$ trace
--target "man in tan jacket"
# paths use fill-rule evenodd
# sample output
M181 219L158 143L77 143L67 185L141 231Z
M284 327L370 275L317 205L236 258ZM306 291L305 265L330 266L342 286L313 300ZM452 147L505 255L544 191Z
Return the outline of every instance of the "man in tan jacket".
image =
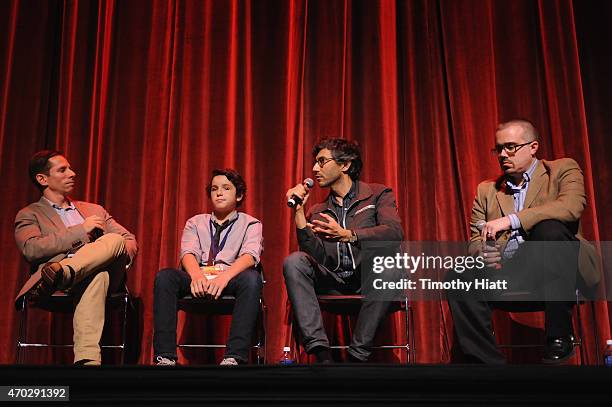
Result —
M566 158L552 161L539 160L535 157L539 146L539 135L533 124L525 120L512 120L498 126L495 137L496 144L493 153L497 156L503 175L496 180L485 181L479 184L473 206L470 222L470 254L483 256L486 267L482 274L469 274L460 277L465 280L483 277L510 281L510 291L491 298L490 293L449 292L449 300L459 344L469 360L484 363L505 363L505 359L496 345L491 322L492 308L498 306L512 310L528 309L513 301L522 297L512 297L518 292L533 293L530 301L540 302L545 312L545 327L547 338L543 362L558 363L571 357L574 352L571 315L577 284L592 286L598 282L593 248L578 234L579 221L586 204L582 171L574 160Z
M126 266L132 263L138 249L135 237L116 221L99 205L71 200L68 195L74 190L76 174L65 157L57 151L44 150L35 154L29 161L29 176L42 195L40 200L20 210L15 219L15 237L17 246L31 266L31 275L16 298L16 305L19 309L25 298L34 302L44 302L57 290L66 290L73 293L77 302L73 319L75 364L92 365L101 365L100 340L104 323L105 301L108 292L116 292L124 282Z

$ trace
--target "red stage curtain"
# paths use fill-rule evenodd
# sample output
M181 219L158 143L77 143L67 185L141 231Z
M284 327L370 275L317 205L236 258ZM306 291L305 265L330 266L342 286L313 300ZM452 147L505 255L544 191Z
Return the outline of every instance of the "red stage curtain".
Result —
M152 284L158 269L176 265L180 234L186 219L210 208L204 189L213 167L236 167L245 177L248 187L244 210L263 221L265 239L266 301L270 311L267 328L269 361L275 361L289 338L282 259L297 247L291 213L284 205L284 191L311 172L311 147L319 138L336 135L361 142L365 165L363 180L388 184L395 190L407 240L457 241L467 239L467 220L477 183L498 173L496 161L489 153L497 122L516 117L530 118L542 132L541 158L575 157L584 170L589 202L582 225L589 239L610 239L611 221L601 215L612 208L610 189L609 142L612 61L608 52L610 6L607 2L446 0L416 1L246 1L58 1L14 0L0 4L0 118L0 166L6 188L3 195L0 240L2 250L0 282L6 294L0 306L0 363L13 363L18 320L11 300L25 278L27 268L13 244L13 219L18 209L39 198L26 173L27 159L39 148L63 149L80 176L75 198L102 203L120 222L137 235L141 250L129 277L129 288L138 299L137 318L132 322L140 363L149 363L152 355ZM449 362L453 342L452 321L445 301L414 303L419 363ZM597 303L597 316L583 320L585 333L597 324L600 343L611 335L607 303ZM497 334L506 340L530 329L509 323L509 315L497 315ZM389 339L402 337L402 320L399 316L382 333ZM587 363L595 363L595 337L586 336ZM43 353L29 361L66 361L63 355ZM54 337L47 317L36 322L43 336ZM541 314L516 317L528 324L541 323ZM405 359L400 352L378 360ZM323 191L317 191L313 199L324 199Z

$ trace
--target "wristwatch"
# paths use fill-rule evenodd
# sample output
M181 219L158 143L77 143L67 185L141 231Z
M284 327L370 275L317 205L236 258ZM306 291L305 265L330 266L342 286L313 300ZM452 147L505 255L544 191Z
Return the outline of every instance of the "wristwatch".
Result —
M351 231L351 235L348 242L352 244L356 243L358 239L356 234L352 229Z

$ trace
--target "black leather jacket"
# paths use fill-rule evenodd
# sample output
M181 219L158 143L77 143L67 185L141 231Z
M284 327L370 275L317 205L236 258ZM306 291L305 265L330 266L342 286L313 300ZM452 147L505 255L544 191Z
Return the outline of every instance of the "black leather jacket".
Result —
M360 246L362 242L373 241L401 241L403 237L401 222L392 190L384 185L358 181L357 196L346 212L344 219L338 219L333 209L329 205L329 199L315 205L308 211L307 218L308 222L315 220L327 221L320 213L331 215L343 228L353 230L358 238L356 244L349 244L349 249L355 268L358 269L361 263ZM338 257L339 245L347 243L321 239L309 227L301 229L297 229L297 237L300 250L310 255L320 264L333 271L339 269L339 261Z

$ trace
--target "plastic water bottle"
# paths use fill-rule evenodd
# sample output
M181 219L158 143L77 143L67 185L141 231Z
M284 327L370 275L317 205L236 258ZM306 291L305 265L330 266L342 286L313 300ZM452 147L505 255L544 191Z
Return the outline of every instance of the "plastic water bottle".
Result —
M283 354L279 362L280 365L291 365L295 364L295 360L292 357L291 352L291 348L287 346L283 347Z
M604 358L603 362L604 366L608 367L612 367L612 340L607 340L606 343L606 348L604 352Z

